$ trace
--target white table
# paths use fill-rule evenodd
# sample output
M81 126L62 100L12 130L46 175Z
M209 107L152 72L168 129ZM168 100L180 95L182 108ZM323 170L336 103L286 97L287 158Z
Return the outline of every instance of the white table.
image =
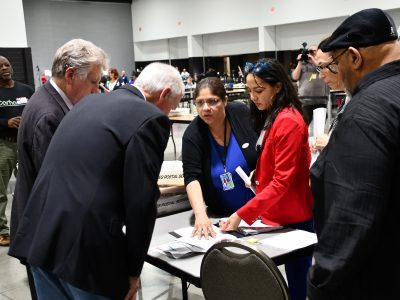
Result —
M151 243L150 248L146 257L147 262L169 273L180 278L182 282L182 291L183 299L187 299L187 282L191 283L201 288L200 272L201 264L204 255L201 254L186 258L174 259L167 256L154 249L155 247L172 241L177 238L169 233L176 229L189 226L193 226L194 218L192 211L184 212L157 219ZM295 250L288 250L271 247L258 243L250 245L254 245L263 251L274 261L276 265L280 265L297 258L312 255L313 250L315 245L299 248ZM262 234L255 236L258 240L269 237L275 236L293 230L291 229L283 229L278 231ZM240 240L246 240L250 237L245 237Z

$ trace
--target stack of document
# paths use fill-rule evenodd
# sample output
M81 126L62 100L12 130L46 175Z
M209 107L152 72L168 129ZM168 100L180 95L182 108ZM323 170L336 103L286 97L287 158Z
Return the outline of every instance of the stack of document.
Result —
M192 237L193 227L187 227L180 229L174 231L174 235L181 236L173 241L162 245L157 247L157 249L166 255L175 258L180 258L189 256L194 255L200 253L204 253L216 243L220 241L236 239L236 237L230 234L222 233L218 227L214 226L212 227L216 233L216 237L214 238L210 236L207 240L204 236L200 239L196 236Z
M281 229L283 229L283 226L275 226L264 224L261 220L257 220L252 224L251 225L242 220L241 221L238 227L237 232L245 236L261 234L261 233L265 233ZM225 221L228 219L226 218L222 218L221 221Z

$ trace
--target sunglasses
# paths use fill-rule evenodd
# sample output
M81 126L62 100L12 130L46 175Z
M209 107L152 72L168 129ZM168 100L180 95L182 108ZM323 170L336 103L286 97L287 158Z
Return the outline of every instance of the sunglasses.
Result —
M269 69L269 65L267 62L261 61L259 61L254 64L250 62L246 62L245 64L244 71L246 73L252 73L257 75L266 71Z

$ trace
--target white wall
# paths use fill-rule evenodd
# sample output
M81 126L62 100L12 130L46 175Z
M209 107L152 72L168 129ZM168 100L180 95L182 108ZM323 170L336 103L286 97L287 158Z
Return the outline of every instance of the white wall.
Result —
M400 25L400 0L382 0L378 1L368 0L284 0L271 0L267 1L253 0L201 0L132 0L132 19L134 43L139 44L142 49L150 48L155 43L159 44L163 40L177 38L188 37L189 45L194 46L192 35L196 36L198 40L203 40L203 52L197 47L195 52L190 46L189 56L214 56L253 53L261 51L288 50L299 49L304 41L309 44L318 44L320 40L330 34L347 16L364 8L377 7L389 11L398 25ZM154 52L147 53L143 51L140 56L136 51L135 56L136 61L163 59ZM162 52L167 57L171 54Z
M334 1L328 0L271 0L267 1L253 0L201 0L133 0L132 5L132 17L134 40L135 42L161 39L192 35L206 34L266 26L295 23L314 20L347 16L357 11L365 8L376 7L387 10L396 8L400 8L400 2L396 0L338 0Z
M208 34L203 36L204 50L204 56L225 56L248 53L254 53L258 52L258 28L248 29L237 31L232 31L220 33Z
M188 56L188 41L187 37L181 37L177 38L169 39L169 45L170 59L178 59L187 58Z
M0 47L7 48L14 48L27 47L27 39L25 25L24 12L23 7L22 0L0 0L0 11L1 17L2 27L0 35Z
M282 25L276 26L276 50L283 50L300 49L303 42L307 42L309 46L313 44L318 45L321 40L326 37L330 35L335 29L346 17L339 17L341 18L336 18L321 20L317 20L313 21Z
M146 42L142 42L134 43L134 47L135 59L136 61L159 60L168 60L169 58L168 39L162 39L164 40L159 40Z

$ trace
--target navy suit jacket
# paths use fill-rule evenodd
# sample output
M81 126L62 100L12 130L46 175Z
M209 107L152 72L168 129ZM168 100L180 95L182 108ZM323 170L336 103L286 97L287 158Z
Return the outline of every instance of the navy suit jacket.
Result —
M34 186L21 222L10 248L10 255L27 260L30 265L42 268L77 287L90 292L112 298L124 298L129 288L128 277L140 275L152 235L157 211L156 202L159 196L157 181L169 135L170 123L166 115L153 105L144 101L141 94L135 87L125 86L112 93L92 95L85 97L65 117L54 135ZM125 224L126 234L121 230Z
M47 149L55 131L69 109L59 94L49 82L37 90L30 99L23 112L18 132L17 147L18 145L18 172L12 207L10 227L11 233L11 239L14 236L23 213L32 188L45 156Z

